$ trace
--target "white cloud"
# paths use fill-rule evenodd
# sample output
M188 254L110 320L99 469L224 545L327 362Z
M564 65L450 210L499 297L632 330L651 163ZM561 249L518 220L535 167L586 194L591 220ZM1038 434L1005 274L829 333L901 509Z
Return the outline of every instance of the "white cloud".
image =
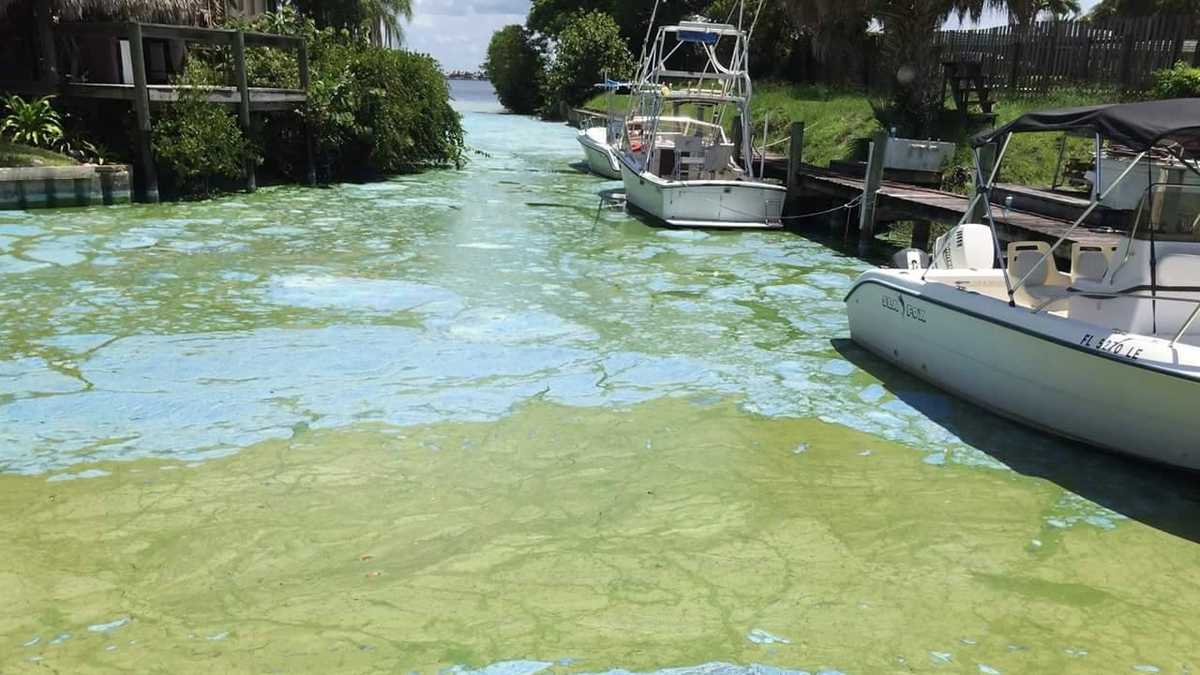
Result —
M405 34L405 49L432 54L446 70L476 70L485 58L488 42L495 31L509 24L524 24L531 0L414 0L413 19L408 25Z

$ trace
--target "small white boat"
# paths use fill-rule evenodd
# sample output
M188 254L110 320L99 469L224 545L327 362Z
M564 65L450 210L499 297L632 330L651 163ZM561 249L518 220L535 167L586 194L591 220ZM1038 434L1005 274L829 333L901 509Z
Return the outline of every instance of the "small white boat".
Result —
M852 339L877 355L946 390L1000 414L1056 434L1161 463L1200 470L1200 298L1200 188L1194 185L1153 185L1147 189L1129 231L1117 245L1074 244L1069 273L1058 272L1053 253L1070 235L1070 230L1054 245L1043 242L1012 242L1002 253L988 206L986 224L962 224L938 239L930 267L918 264L868 271L857 280L846 299ZM1133 168L1154 147L1168 142L1180 163L1197 168L1185 155L1200 152L1200 98L1032 113L976 139L976 146L1003 141L1006 149L1010 133L1025 131L1092 131L1100 149L1102 136L1141 153L1128 167ZM987 204L995 172L986 178L977 170L977 183L983 186L973 202ZM1092 204L1071 229L1077 227L1105 196L1095 189ZM907 261L920 259L910 251L901 252ZM1105 192L1129 174L1128 168Z
M627 203L674 227L779 228L787 189L753 176L751 171L735 162L735 144L727 137L721 121L732 112L741 123L742 157L751 157L749 111L751 84L748 72L748 40L739 28L725 24L687 22L660 28L647 58L643 61L618 154ZM689 70L667 63L671 60L707 59L704 70Z
M590 171L598 175L613 179L621 179L621 172L616 151L609 143L606 126L594 126L579 130L577 139L583 149L586 162Z

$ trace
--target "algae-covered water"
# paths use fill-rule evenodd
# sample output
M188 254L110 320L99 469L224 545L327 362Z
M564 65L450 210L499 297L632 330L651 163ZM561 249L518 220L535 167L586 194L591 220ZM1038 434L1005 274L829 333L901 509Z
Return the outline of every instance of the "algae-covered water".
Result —
M864 264L794 233L706 233L656 229L600 203L599 192L619 186L577 173L578 148L569 128L498 113L493 102L459 89L472 157L469 168L324 189L281 187L197 203L0 214L0 672L483 672L504 675L549 671L1098 673L1200 673L1200 493L1196 479L1051 439L955 401L868 356L849 343L841 297Z

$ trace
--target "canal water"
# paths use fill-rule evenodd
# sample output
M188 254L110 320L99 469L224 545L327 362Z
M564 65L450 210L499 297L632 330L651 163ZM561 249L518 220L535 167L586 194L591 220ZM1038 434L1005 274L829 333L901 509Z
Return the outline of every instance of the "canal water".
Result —
M841 298L865 264L797 234L660 230L603 203L599 193L620 186L578 172L580 153L570 128L501 113L485 84L456 86L472 153L467 168L322 189L275 187L203 202L0 214L0 672L432 672L520 675L536 672L871 673L1200 673L1200 498L1196 479L1055 440L960 403L864 354L850 343Z

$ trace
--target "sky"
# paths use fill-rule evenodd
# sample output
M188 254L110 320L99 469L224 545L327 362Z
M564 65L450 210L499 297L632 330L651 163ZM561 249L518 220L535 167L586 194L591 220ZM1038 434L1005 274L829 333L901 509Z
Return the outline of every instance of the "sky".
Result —
M509 24L524 24L531 0L413 0L413 20L406 26L405 47L409 50L431 54L440 62L444 70L477 70L485 59L488 42L495 31Z
M492 34L501 27L511 24L523 24L530 5L530 0L414 0L412 21L406 27L405 46L410 50L431 54L438 59L445 70L477 70L484 60L487 46ZM977 25L984 27L1002 25L1008 21L1004 12L988 11ZM1084 13L1099 0L1079 0ZM952 18L947 24L947 28L959 28L957 20Z

